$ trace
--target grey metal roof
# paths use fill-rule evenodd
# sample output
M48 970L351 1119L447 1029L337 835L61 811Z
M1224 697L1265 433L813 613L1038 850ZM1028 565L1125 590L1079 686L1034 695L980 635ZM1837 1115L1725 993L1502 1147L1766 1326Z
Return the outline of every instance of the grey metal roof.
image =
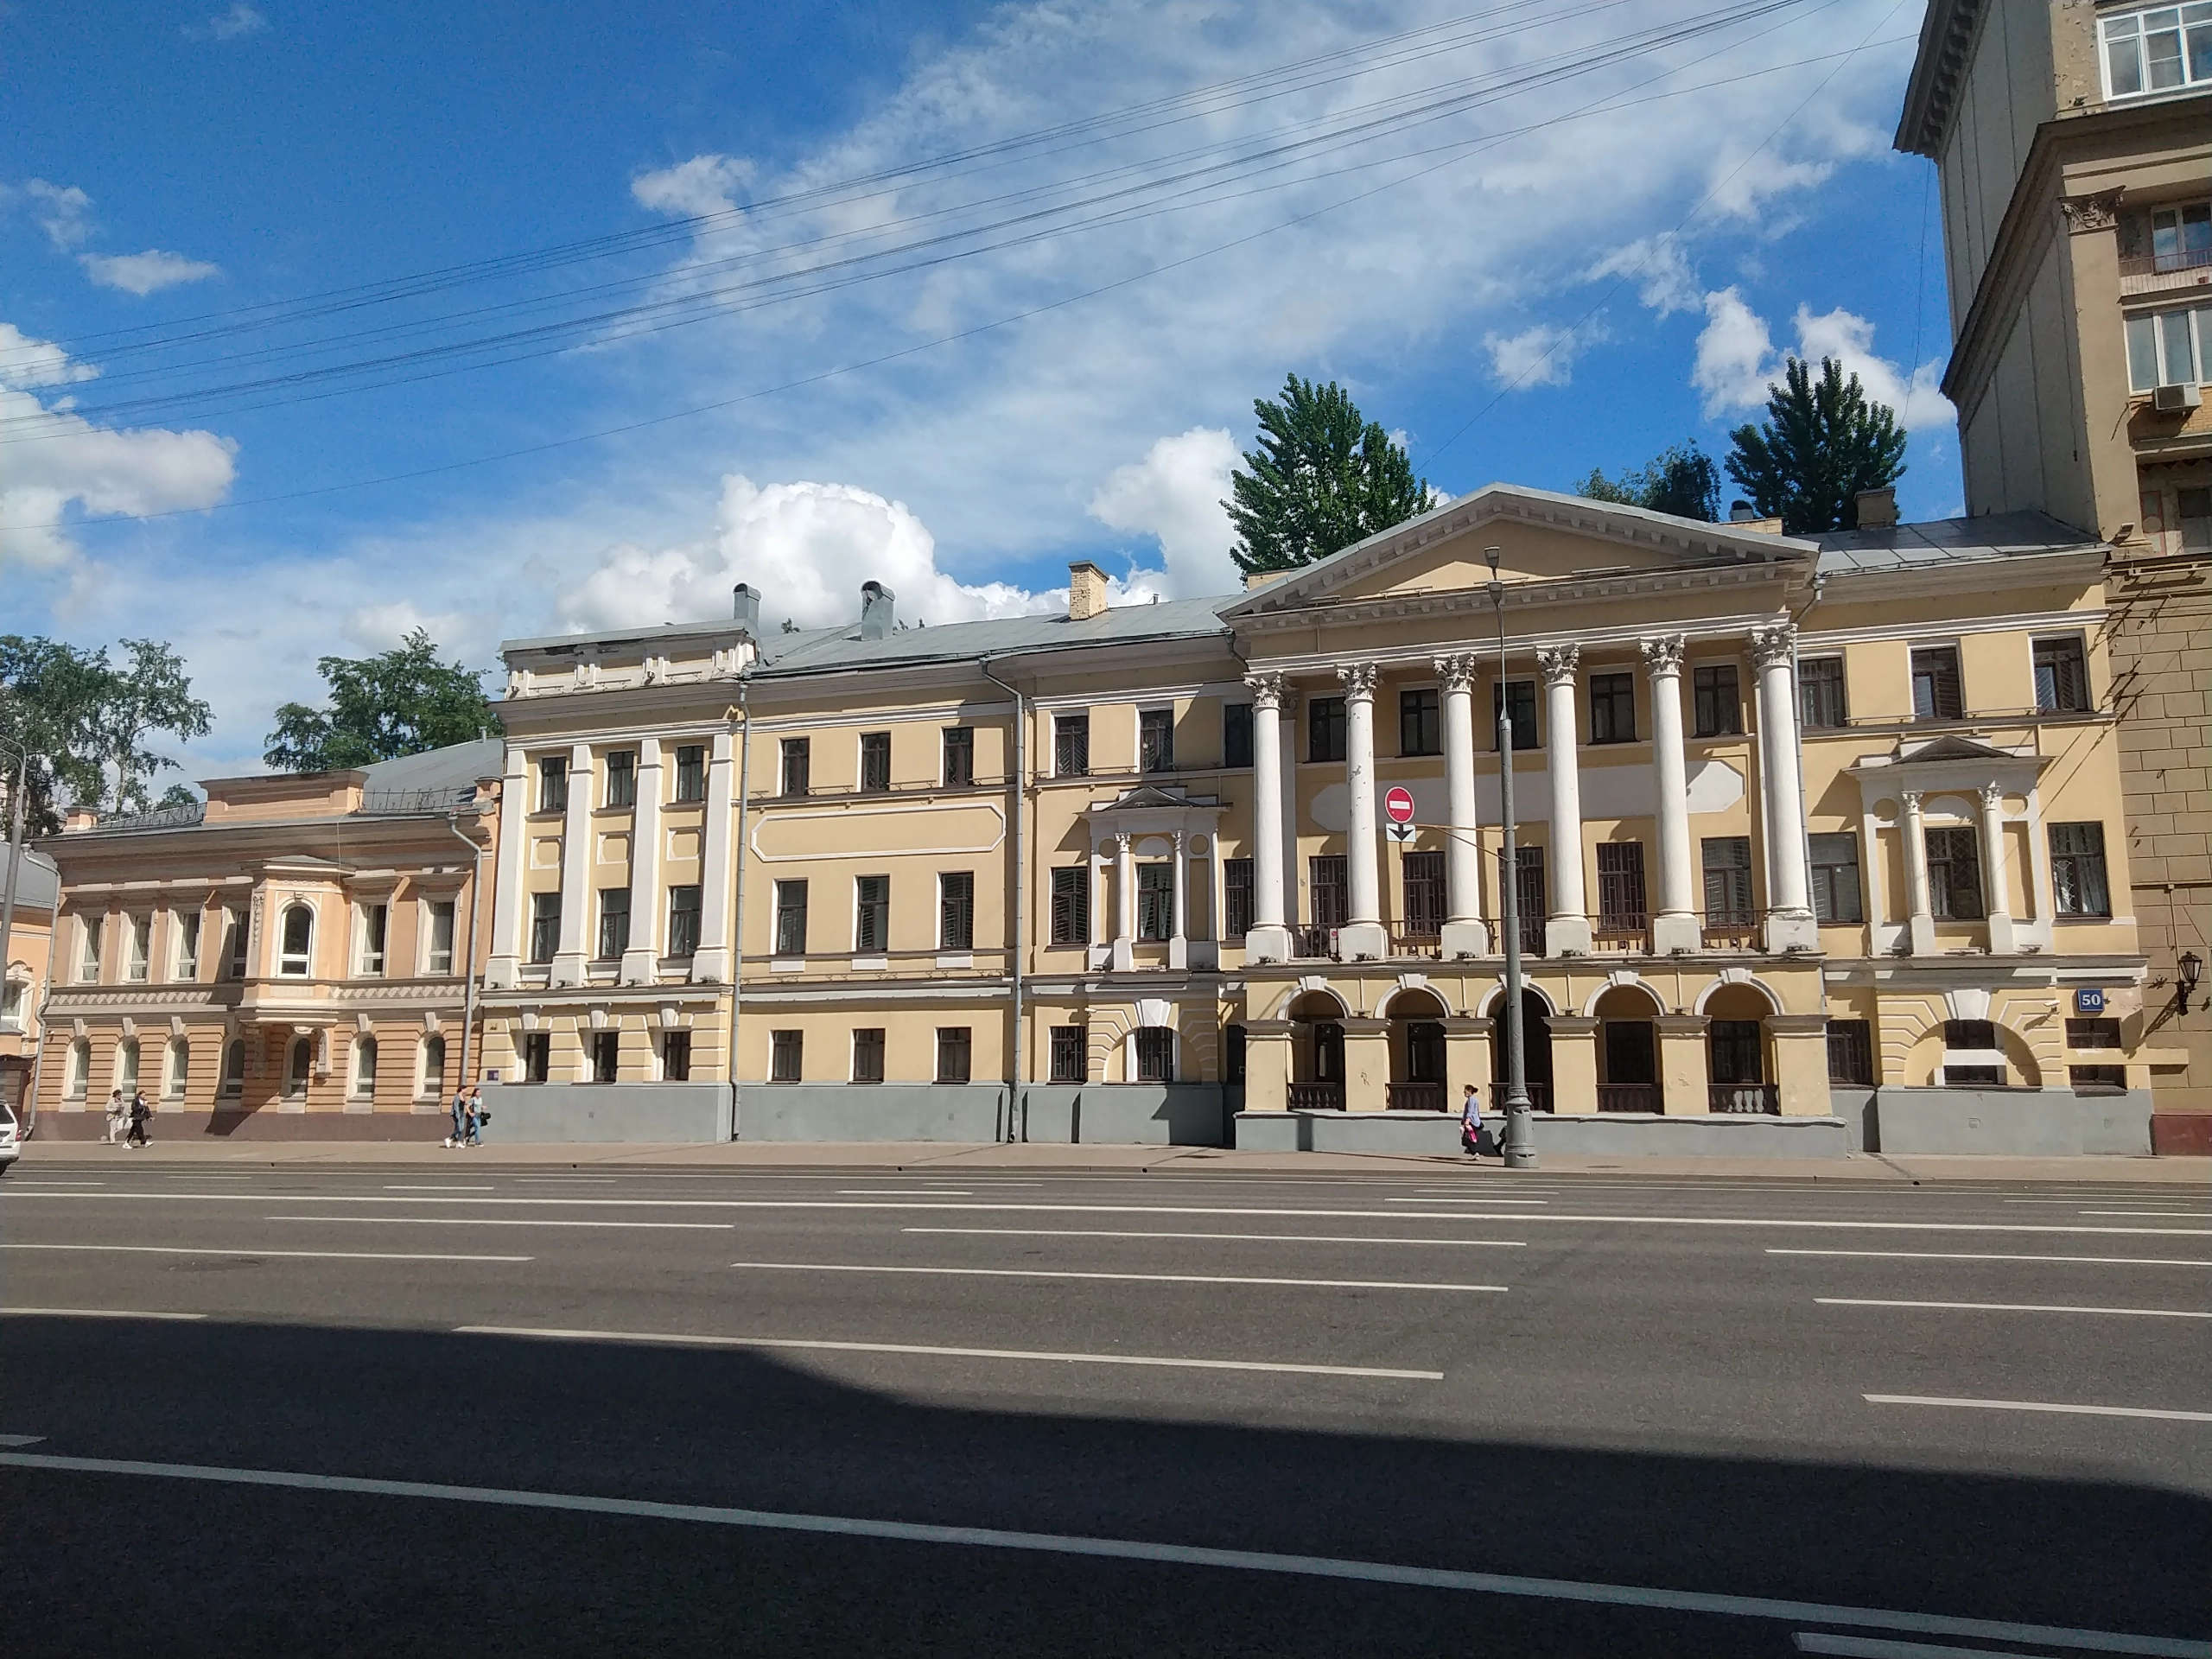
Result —
M1084 620L1074 621L1059 613L907 628L879 639L861 639L857 625L768 637L760 641L763 659L753 673L761 678L849 670L967 660L1031 652L1226 635L1220 612L1243 594L1116 607Z
M2021 512L1831 533L1819 537L1818 571L1823 575L1898 572L2022 556L2102 550L2105 544L2094 537L2040 512Z
M365 789L371 791L472 791L477 779L499 777L503 771L504 739L491 737L374 763L362 768Z
M60 881L57 866L44 854L27 846L22 848L16 886L16 902L19 917L26 910L54 911L58 901ZM4 893L8 874L9 855L4 840L0 838L0 894Z

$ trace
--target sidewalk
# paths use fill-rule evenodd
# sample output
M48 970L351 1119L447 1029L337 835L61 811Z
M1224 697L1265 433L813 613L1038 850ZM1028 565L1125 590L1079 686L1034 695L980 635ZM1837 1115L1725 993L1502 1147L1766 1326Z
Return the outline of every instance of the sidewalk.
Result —
M130 1166L425 1166L683 1168L739 1172L749 1169L1014 1169L1141 1173L1433 1173L1442 1168L1463 1168L1470 1178L1517 1179L1489 1158L1478 1166L1460 1155L1242 1152L1200 1147L982 1143L488 1143L481 1148L454 1152L435 1142L177 1142L157 1138L149 1147L135 1151L92 1142L32 1141L25 1145L21 1171L109 1161ZM2184 1158L2054 1158L1856 1154L1844 1159L1802 1160L1709 1157L1618 1158L1561 1154L1547 1156L1536 1175L1604 1174L1683 1178L1787 1179L1813 1183L2073 1182L2212 1188L2212 1160Z

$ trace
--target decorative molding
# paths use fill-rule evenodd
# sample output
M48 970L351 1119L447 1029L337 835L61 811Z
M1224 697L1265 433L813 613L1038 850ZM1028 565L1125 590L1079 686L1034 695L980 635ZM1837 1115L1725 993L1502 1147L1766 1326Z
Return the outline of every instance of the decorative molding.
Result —
M1346 702L1371 701L1379 677L1379 667L1373 662L1339 664L1336 671L1337 677L1344 687Z
M1755 664L1761 670L1793 665L1797 643L1797 632L1793 624L1783 622L1767 627L1752 630L1751 637L1751 651Z
M1688 637L1681 633L1667 635L1651 636L1638 639L1638 648L1653 677L1680 677Z
M1548 687L1571 682L1578 671L1580 647L1573 643L1557 646L1540 649L1537 653L1539 670Z
M2057 207L2070 233L2077 235L2111 232L2117 226L2117 211L2124 192L2118 188L2077 196L2058 198Z
M1433 667L1446 692L1471 690L1479 668L1479 660L1472 652L1436 656L1433 660Z

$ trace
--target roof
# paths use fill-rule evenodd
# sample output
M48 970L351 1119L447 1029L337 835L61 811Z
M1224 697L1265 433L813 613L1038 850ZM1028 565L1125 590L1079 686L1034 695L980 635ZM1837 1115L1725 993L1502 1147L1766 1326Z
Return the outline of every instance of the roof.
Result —
M365 778L365 789L371 792L401 791L434 791L472 793L478 779L499 777L503 770L505 743L503 737L490 737L373 763L359 769Z
M1950 518L1861 531L1834 532L1819 537L1818 573L1824 575L1890 573L1953 566L1960 563L2074 552L2103 553L2107 545L2101 540L2038 512L2019 512L1970 518Z
M1985 0L1931 0L1923 16L1916 56L1892 144L1897 150L1936 159L1953 113L1968 54Z
M1058 613L902 629L876 640L861 639L857 624L770 637L759 642L763 658L753 674L762 679L846 670L969 660L1033 652L1225 635L1221 612L1243 594L1115 607L1079 622Z
M56 865L44 854L27 846L22 848L15 893L18 914L27 909L53 912L58 902L60 879ZM0 842L0 895L4 895L8 870L8 854L4 842Z

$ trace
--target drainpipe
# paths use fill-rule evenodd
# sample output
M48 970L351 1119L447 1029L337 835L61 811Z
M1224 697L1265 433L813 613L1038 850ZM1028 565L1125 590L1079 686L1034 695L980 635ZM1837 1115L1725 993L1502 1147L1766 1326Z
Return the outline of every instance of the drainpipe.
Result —
M0 1007L4 1007L17 887L21 874L25 812L23 801L29 756L26 747L15 747L16 779L8 794L10 820L4 884L0 889ZM32 985L26 984L18 1020L26 1033L30 1030ZM28 1121L34 1109L30 1100L27 1098L25 1116ZM42 1058L42 1039L36 1046L35 1053ZM58 922L58 895L54 912ZM50 923L49 934L58 930ZM49 938L49 963L53 945Z
M725 718L736 730L740 745L736 847L736 885L734 931L730 950L731 976L731 1001L728 1062L730 1092L730 1141L741 1139L741 1083L738 1060L742 998L742 955L746 911L747 838L748 833L750 744L749 714L749 678L753 659L749 658L740 671L740 697L735 708L725 710Z
M1023 1057L1026 1052L1023 1020L1023 928L1027 881L1024 792L1027 773L1027 709L1022 693L994 674L989 659L978 659L979 672L1012 696L1015 705L1014 761L1008 787L1014 875L1008 953L1012 997L1012 1044L1008 1077L1008 1110L1007 1139L1027 1141L1026 1099L1020 1107L1019 1135L1016 1131L1016 1103L1023 1086Z
M444 822L448 831L468 844L474 861L471 882L462 1039L457 1078L463 1088L474 1083L471 1066L477 1003L479 925L483 900L484 846L478 839L460 829L457 810L447 813Z

